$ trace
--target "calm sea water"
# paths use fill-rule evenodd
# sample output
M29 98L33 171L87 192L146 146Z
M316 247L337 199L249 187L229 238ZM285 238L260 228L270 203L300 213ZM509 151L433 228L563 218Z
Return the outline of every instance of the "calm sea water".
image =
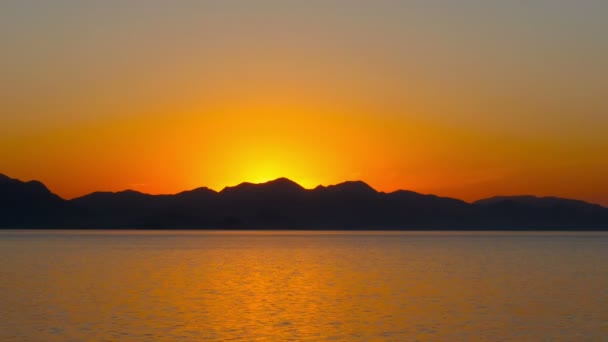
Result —
M415 340L524 341L533 340L608 341L608 233L381 232L260 232L18 231L0 231L0 341L160 341L190 340L297 341L406 341Z

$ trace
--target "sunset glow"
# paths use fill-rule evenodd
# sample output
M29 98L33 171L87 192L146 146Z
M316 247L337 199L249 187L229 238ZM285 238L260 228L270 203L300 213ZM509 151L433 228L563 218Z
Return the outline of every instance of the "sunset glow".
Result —
M606 22L596 15L606 5L590 2L585 6L540 1L521 9L516 3L501 3L424 6L422 2L357 2L346 8L335 3L315 2L307 5L279 2L236 6L203 2L139 6L134 4L92 5L71 2L69 11L56 11L52 5L40 4L34 9L16 2L3 8L0 20L20 36L3 35L4 54L0 130L0 172L25 180L39 179L60 195L70 199L93 191L133 189L150 193L173 193L202 186L219 189L246 181L261 182L285 176L308 188L360 178L382 192L403 189L473 200L497 194L530 194L564 196L607 204L608 172L608 103L605 97L608 53L605 37ZM36 20L37 12L45 13L45 21Z
M608 341L608 323L608 67L608 0L302 0L0 0L0 341L553 341Z

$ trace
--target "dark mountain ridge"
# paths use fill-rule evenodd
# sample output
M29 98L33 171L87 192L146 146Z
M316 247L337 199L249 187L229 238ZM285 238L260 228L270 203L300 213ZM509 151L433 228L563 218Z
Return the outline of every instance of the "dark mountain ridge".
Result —
M64 223L63 219L69 216L69 203L53 193L43 184L37 181L33 181L23 182L0 174L0 227L20 227L25 226L33 228L49 226L50 223Z
M97 192L70 200L64 200L47 189L42 183L35 181L23 182L0 174L0 228L82 228L255 229L433 229L450 230L454 229L515 230L519 229L542 230L608 230L608 208L582 201L552 197L518 196L500 196L469 203L456 199L401 190L389 193L379 192L362 181L350 181L335 185L306 189L285 177L262 184L244 183L217 192L207 188L200 188L171 195L151 195L131 190L116 192Z

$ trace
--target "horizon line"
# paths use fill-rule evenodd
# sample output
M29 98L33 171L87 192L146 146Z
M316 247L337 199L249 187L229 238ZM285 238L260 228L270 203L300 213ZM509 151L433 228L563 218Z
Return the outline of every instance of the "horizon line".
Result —
M286 177L280 177L270 180L261 182L243 181L235 185L225 186L220 190L215 190L206 186L201 186L172 193L148 193L130 188L126 188L122 190L112 191L96 190L82 195L69 198L65 198L52 191L44 182L35 179L26 181L8 176L0 172L0 178L3 177L25 183L34 182L38 182L48 189L50 192L64 200L72 200L85 197L97 193L105 193L116 194L128 192L132 192L150 196L173 196L188 192L204 189L211 191L217 194L221 193L228 189L234 188L245 185L264 185L281 181L287 181L296 185L306 191L313 191L319 188L325 188L352 183L360 183L368 187L374 191L381 194L390 194L400 192L410 192L426 196L433 196L443 198L458 200L466 203L471 204L484 200L505 197L503 198L532 197L538 199L556 199L580 201L588 204L595 205L608 209L608 206L582 199L563 197L551 195L544 196L532 194L502 195L494 195L487 197L480 198L476 200L470 201L455 197L438 195L431 193L423 193L406 189L398 189L390 192L380 191L375 188L368 183L362 180L347 180L334 184L330 184L326 185L320 184L312 188L307 188L295 181Z

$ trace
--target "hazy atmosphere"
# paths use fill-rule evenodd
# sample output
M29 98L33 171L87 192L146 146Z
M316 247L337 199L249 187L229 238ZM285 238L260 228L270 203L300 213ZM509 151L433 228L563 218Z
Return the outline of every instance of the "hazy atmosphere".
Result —
M360 178L382 192L403 189L473 200L493 195L531 194L570 197L608 205L608 138L608 26L606 1L215 1L6 1L0 3L0 43L3 51L0 72L0 172L23 180L38 179L67 199L95 191L133 189L149 193L173 193L203 185L217 190L244 181L260 182L285 176L307 187Z
M601 341L608 336L608 58L608 0L310 0L306 1L224 0L0 0L0 331L0 341L543 341Z

